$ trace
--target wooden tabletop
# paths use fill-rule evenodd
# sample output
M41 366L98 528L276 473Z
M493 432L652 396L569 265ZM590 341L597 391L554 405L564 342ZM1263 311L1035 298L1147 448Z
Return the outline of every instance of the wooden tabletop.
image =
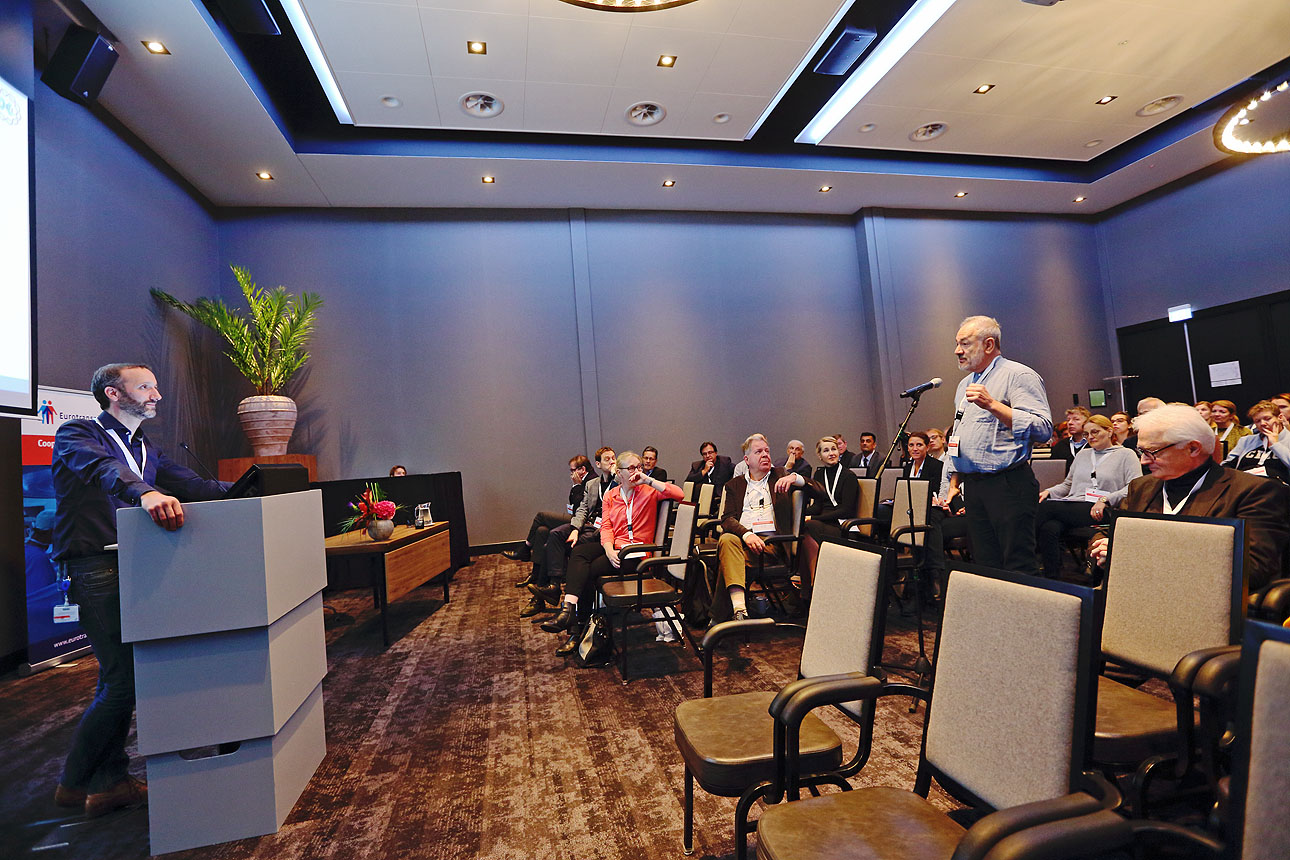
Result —
M326 555L359 555L379 552L384 553L449 530L449 524L446 520L421 529L406 525L397 525L389 539L382 541L374 541L367 533L365 529L358 529L324 539Z

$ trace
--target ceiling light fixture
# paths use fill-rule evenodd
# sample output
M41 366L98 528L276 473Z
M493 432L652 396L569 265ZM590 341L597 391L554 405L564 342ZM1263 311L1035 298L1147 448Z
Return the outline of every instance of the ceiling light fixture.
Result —
M730 122L731 118L732 118L730 114L725 112L714 114L712 121L717 124L724 124Z
M1099 146L1103 143L1102 139L1093 139L1088 141L1083 145L1087 148L1095 148Z
M495 184L495 177L491 175L485 175L481 177L482 184Z
M467 41L467 49L469 54L478 55L483 55L487 54L487 43L482 41Z
M401 106L402 102L398 97L392 96L384 96L380 98L380 103L387 108L397 108Z
M1290 119L1285 108L1290 107L1290 81L1283 81L1274 88L1263 91L1261 95L1251 98L1247 103L1235 105L1220 118L1213 131L1215 145L1222 151L1235 154L1263 154L1277 152L1290 152ZM1258 126L1254 132L1264 136L1260 138L1246 138L1237 134L1238 128L1247 127L1253 124ZM1253 115L1260 110L1264 111L1260 118L1266 117L1270 122L1253 123ZM1279 97L1278 107L1268 108L1264 105L1275 97Z
M934 24L949 10L956 0L918 0L877 45L796 138L794 142L816 144L829 134Z
M1140 117L1148 117L1157 115L1168 111L1180 104L1183 100L1183 96L1179 95L1168 95L1154 100L1144 105L1136 111L1136 115Z
M1073 203L1081 203L1088 199L1084 196L1078 196L1073 199Z
M1117 96L1112 95L1104 96L1096 101L1096 105L1105 105L1115 100Z
M991 84L982 84L973 91L977 94L983 94L987 93L997 85Z
M876 129L876 124L871 122L867 122L859 127L859 132L864 133L870 133Z
M270 172L262 170L255 174L257 178L263 181L272 181L274 178Z
M666 9L687 4L695 0L561 0L571 5L592 9L614 12L645 12Z
M663 181L662 186L666 188L670 188L675 186L676 182L672 179L667 179Z
M959 191L954 194L954 198L963 198L967 196L968 192L964 191Z
M316 35L301 5L299 0L281 0L281 5L291 24L338 121L344 124L353 124L353 120L343 96L319 43Z
M162 42L155 40L143 40L142 44L149 53L157 55L168 55L171 53Z
M821 193L826 193L832 190L832 185L821 185L818 190Z
M670 68L674 67L677 59L676 55L660 55L657 64L660 67Z

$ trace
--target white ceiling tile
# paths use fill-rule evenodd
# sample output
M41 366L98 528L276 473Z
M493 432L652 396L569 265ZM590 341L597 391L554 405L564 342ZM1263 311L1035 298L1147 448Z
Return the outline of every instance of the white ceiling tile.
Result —
M742 0L733 21L729 25L728 32L732 34L770 37L814 42L819 36L824 27L844 3L839 0L795 0L788 2L781 0Z
M613 87L540 82L529 82L525 88L525 127L530 130L588 134L600 133Z
M963 76L978 61L960 56L911 51L885 76L872 88L862 101L863 104L877 104L897 106L924 106L932 102L949 81Z
M776 93L791 74L811 45L807 42L748 36L728 35L722 39L712 63L698 90L770 97Z
M962 112L973 112L1006 114L1023 112L1016 102L1017 95L1028 88L1036 75L1044 71L1042 67L988 60L975 62L964 59L965 66L957 70L957 74L946 75L940 79L946 82L922 104L929 108ZM983 84L993 84L994 88L984 94L976 94L974 89ZM909 89L910 80L905 79L904 86Z
M599 18L592 22L559 20L547 18L531 18L529 28L527 79L531 81L595 84L605 84L615 79L630 27L629 23L617 21L605 22Z
M487 13L523 15L527 17L529 13L529 0L410 0L424 9L446 9Z
M399 6L342 0L309 0L307 10L309 18L333 70L388 74L425 75L430 73L417 8L409 6Z
M454 10L422 9L420 14L432 74L436 76L510 80L523 79L526 73L528 16L471 13ZM470 54L467 49L469 41L484 41L487 47L487 54Z
M523 81L490 81L484 82L474 79L436 77L435 88L441 127L446 128L492 131L524 131L524 99L525 85ZM465 95L482 91L503 101L503 109L501 113L489 118L481 118L466 114L460 107L460 99Z
M707 139L741 140L746 136L766 106L767 101L764 97L709 93L696 93L692 98L678 129L680 136ZM713 117L720 113L729 114L730 120L724 123L714 122Z
M696 89L708 70L716 51L720 37L691 31L652 28L632 27L625 46L615 85L621 87L648 86L658 84L674 89ZM659 67L658 62L661 55L670 55L678 58L673 67Z
M439 126L439 114L433 81L430 77L381 75L352 72L338 73L338 81L356 125L365 126L407 128L430 128ZM398 107L389 107L381 102L386 97L396 97L400 103Z
M980 57L1031 18L1048 10L1016 0L958 0L916 44L914 49L924 52L954 56Z

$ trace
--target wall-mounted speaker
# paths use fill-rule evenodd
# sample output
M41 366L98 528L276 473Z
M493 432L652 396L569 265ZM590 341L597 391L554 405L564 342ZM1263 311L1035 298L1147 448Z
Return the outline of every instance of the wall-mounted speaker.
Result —
M117 50L104 38L93 31L74 25L70 25L48 63L40 79L58 94L77 102L91 104L96 100L110 72L118 58Z

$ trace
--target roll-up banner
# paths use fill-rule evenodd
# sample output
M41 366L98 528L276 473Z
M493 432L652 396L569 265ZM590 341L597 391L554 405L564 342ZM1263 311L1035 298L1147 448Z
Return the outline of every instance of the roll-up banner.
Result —
M37 416L21 419L23 516L28 630L28 661L19 668L24 675L56 665L89 648L88 639L75 621L55 621L55 609L65 601L50 554L55 498L51 470L54 435L64 421L96 417L102 410L89 392L40 386L37 393Z

